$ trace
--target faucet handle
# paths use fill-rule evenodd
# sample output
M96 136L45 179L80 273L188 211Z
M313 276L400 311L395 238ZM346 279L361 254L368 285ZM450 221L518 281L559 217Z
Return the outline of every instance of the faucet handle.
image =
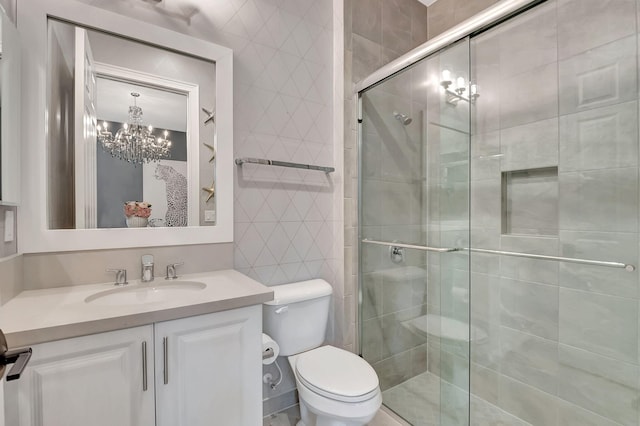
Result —
M115 272L116 276L116 277L114 285L119 286L128 284L127 277L127 273L126 269L106 269L106 272Z
M184 264L184 262L176 262L178 263L174 263L167 265L166 270L166 275L165 280L173 280L178 278L177 274L176 273L176 267Z

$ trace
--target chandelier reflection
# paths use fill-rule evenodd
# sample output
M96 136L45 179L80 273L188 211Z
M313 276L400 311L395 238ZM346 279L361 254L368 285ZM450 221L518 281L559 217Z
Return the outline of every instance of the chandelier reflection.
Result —
M109 131L107 122L97 126L98 139L104 151L108 153L113 157L131 163L135 165L159 161L170 157L171 142L168 138L169 133L166 129L161 136L153 136L153 128L151 125L144 127L142 120L143 111L141 107L137 106L136 99L141 95L132 91L131 95L134 99L134 106L129 106L128 121L116 132L115 136Z

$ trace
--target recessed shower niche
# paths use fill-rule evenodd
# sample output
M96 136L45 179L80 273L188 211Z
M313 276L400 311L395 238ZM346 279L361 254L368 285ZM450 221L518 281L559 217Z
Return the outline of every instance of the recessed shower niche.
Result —
M558 167L553 167L508 171L502 172L502 234L558 236Z

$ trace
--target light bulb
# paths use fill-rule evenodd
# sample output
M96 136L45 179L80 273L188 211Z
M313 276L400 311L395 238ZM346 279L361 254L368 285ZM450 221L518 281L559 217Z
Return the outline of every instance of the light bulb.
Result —
M457 87L460 88L464 88L465 86L465 81L464 77L458 77L457 82Z
M166 130L164 132L165 139L167 137L169 132Z
M151 132L153 131L153 129L152 125L149 125L148 127L148 131Z
M470 91L471 95L476 95L478 93L478 89L477 84L472 84L470 87Z
M444 69L442 72L442 81L451 81L451 73L448 69Z
M124 123L123 128L126 130L128 130L128 123Z
M108 124L105 120L103 123L103 126L105 130L108 128Z

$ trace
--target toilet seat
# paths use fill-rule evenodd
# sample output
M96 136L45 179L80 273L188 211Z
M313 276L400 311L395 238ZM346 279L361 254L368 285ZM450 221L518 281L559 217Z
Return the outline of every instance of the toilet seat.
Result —
M322 396L333 400L351 403L355 403L369 400L379 394L379 381L374 369L364 360L353 353L331 346L325 346L300 354L297 358L295 365L297 378L309 390Z

